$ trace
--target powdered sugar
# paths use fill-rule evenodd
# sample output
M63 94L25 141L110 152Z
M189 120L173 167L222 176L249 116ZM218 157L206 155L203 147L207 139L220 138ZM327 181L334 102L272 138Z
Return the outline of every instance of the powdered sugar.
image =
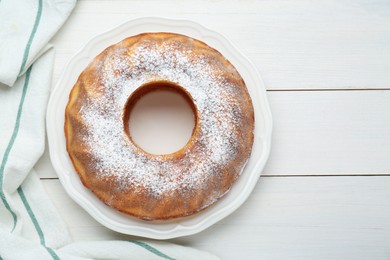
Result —
M114 176L118 184L117 189L124 190L131 189L135 192L139 189L145 189L158 198L167 193L206 189L210 178L221 174L220 169L232 160L236 160L238 143L238 135L242 126L241 119L242 114L236 86L227 79L229 72L218 69L217 61L199 51L195 52L187 45L179 45L173 41L162 42L144 41L129 47L107 48L105 58L95 64L95 68L101 76L94 86L94 96L86 101L79 111L81 118L85 122L87 133L82 140L88 147L94 160L99 178ZM190 147L180 160L165 158L161 156L152 156L133 145L124 131L123 114L129 96L141 86L149 82L162 80L171 82L184 88L192 98L198 115L197 128L200 137L196 145ZM238 166L240 172L247 159ZM215 199L223 195L219 194Z

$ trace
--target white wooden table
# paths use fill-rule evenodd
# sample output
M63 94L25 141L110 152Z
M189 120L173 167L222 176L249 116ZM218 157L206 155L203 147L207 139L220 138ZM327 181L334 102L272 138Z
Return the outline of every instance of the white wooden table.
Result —
M176 243L209 251L225 259L390 259L390 1L271 1L201 0L195 1L163 0L100 1L99 0L79 1L69 20L52 40L56 50L56 55L53 80L54 85L70 57L92 37L130 19L146 16L155 16L190 19L225 35L258 67L266 85L273 115L274 125L272 150L268 163L254 191L246 203L229 217L197 235L170 240ZM130 239L130 237L111 231L97 223L65 193L52 167L47 152L36 166L46 190L68 225L74 240Z

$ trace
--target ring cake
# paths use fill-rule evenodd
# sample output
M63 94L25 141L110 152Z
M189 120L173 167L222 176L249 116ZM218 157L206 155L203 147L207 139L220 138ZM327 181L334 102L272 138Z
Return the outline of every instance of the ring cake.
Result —
M254 114L251 100L243 80L233 65L216 50L198 40L182 35L170 33L145 33L127 38L109 47L97 56L80 75L71 92L65 113L65 133L67 150L75 169L84 185L106 204L122 212L144 220L168 220L192 215L210 206L228 192L243 170L252 150L254 135ZM128 127L128 122L134 103L145 93L158 90L171 90L179 93L188 100L194 112L195 124L191 138L183 148L172 154L157 155L148 153L135 144Z

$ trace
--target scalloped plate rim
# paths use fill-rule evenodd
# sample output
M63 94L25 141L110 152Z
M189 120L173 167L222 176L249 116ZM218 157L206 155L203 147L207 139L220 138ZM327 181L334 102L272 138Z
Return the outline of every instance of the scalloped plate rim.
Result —
M167 239L195 234L211 226L232 213L246 201L255 186L257 181L260 176L270 152L272 128L272 119L264 85L256 68L233 44L220 34L208 29L193 21L162 18L156 17L145 17L128 21L94 37L90 40L78 51L74 54L63 71L56 85L51 94L47 111L47 131L49 143L50 158L62 184L69 196L95 219L104 226L121 233L157 239ZM250 82L256 82L256 88L247 86L253 102L260 106L255 108L255 118L261 113L264 124L263 131L259 132L259 121L255 120L255 142L252 150L262 145L260 156L256 162L252 162L253 166L251 172L246 167L242 173L249 176L244 184L244 189L238 193L239 196L223 207L212 206L190 218L183 218L173 222L163 223L143 222L126 216L133 224L125 224L114 220L104 214L100 207L108 207L104 205L96 205L86 197L80 196L80 192L72 181L72 174L77 174L61 162L60 153L64 151L59 148L63 139L63 125L55 123L59 120L56 115L61 116L61 109L57 103L66 99L66 103L71 87L65 84L69 75L78 76L72 66L84 59L92 60L96 55L96 48L102 50L115 42L109 42L108 38L113 35L119 36L129 30L133 30L138 26L149 26L166 27L168 32L180 33L193 37L193 32L187 34L182 32L186 30L195 30L198 34L196 38L212 46L209 42L217 42L224 47L215 48L229 59L240 72L244 71L247 75L244 80L251 76ZM166 230L156 229L156 226L166 226L170 227ZM123 215L112 208L113 215ZM249 161L256 160L253 152ZM225 195L217 205L226 200ZM88 192L84 186L82 192ZM233 55L236 63L232 62ZM237 61L244 63L239 65ZM90 63L86 61L82 63Z

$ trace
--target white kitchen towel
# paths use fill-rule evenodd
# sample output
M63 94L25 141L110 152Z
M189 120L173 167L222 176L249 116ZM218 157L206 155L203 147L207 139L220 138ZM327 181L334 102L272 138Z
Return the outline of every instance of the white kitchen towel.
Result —
M9 86L13 86L19 76L23 75L30 66L41 54L47 50L47 43L57 31L69 15L75 4L75 0L0 0L0 82Z
M0 190L0 259L139 259L218 259L211 254L194 249L164 242L132 240L122 241L94 241L72 242L67 228L49 199L34 169L35 164L44 151L45 131L45 112L50 89L54 52L47 43L69 15L75 4L75 0L0 0Z

